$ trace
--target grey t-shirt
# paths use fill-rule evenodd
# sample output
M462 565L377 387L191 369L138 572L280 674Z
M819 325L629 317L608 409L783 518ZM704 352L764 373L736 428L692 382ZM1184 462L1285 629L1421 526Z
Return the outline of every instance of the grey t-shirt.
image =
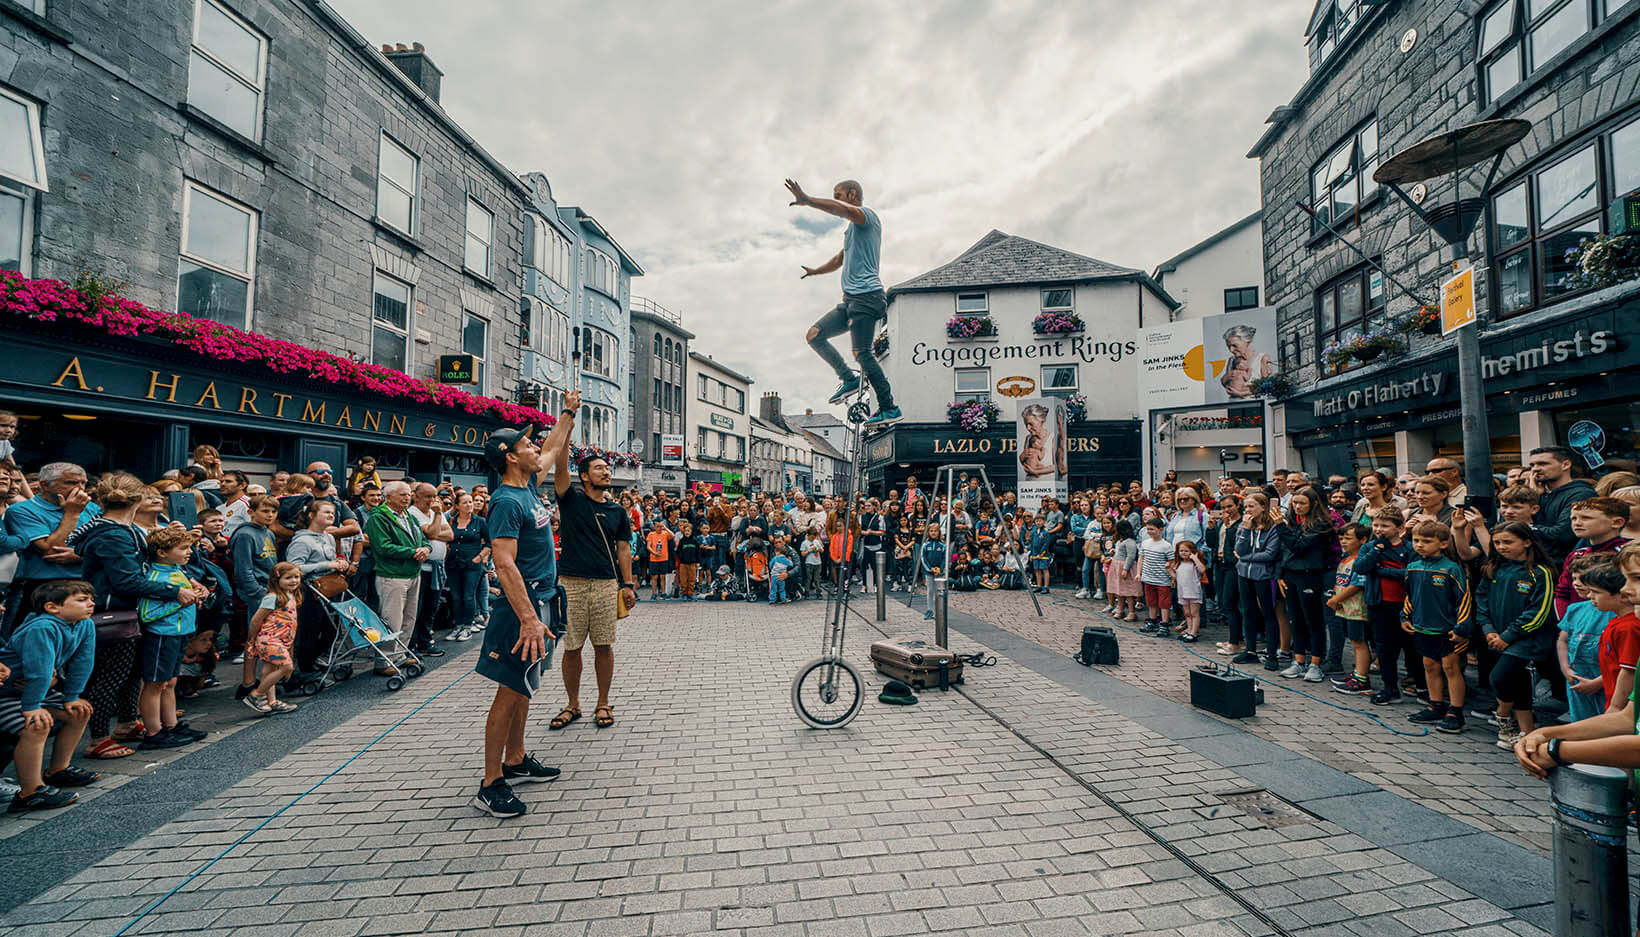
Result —
M844 293L855 295L882 291L884 287L879 275L879 260L882 230L878 217L873 210L861 207L866 221L862 224L848 223L845 232L841 285Z

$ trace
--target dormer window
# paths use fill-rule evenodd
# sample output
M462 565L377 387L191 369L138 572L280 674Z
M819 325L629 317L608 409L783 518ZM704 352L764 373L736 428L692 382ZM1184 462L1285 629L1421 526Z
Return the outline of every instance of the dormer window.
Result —
M1311 60L1312 71L1317 68L1328 59L1358 21L1362 0L1320 0L1315 19L1320 19L1310 38Z

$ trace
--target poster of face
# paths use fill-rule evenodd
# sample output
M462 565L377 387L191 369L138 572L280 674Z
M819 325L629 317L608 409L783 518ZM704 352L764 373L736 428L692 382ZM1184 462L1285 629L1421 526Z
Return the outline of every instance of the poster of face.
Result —
M1256 396L1250 386L1254 380L1275 376L1279 369L1278 339L1276 325L1276 311L1272 308L1259 308L1203 318L1202 322L1204 355L1216 365L1222 358L1222 366L1210 369L1216 376L1205 376L1205 403L1218 403L1252 399Z
M1065 409L1061 398L1033 396L1020 399L1016 432L1018 459L1017 489L1019 506L1032 511L1039 510L1044 497L1052 496L1063 500L1068 494L1068 450Z

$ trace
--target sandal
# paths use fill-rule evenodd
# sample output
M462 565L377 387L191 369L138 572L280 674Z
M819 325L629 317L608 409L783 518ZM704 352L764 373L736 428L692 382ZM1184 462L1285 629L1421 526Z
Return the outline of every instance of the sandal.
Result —
M119 742L112 738L108 738L87 750L85 754L88 758L103 759L114 759L128 757L135 754L134 749Z
M582 710L566 707L549 722L549 729L554 730L559 730L564 728L573 722L582 717Z
M145 737L146 731L142 721L138 719L130 730L122 732L116 731L111 734L110 739L119 742L139 742Z
M613 725L615 721L612 712L612 706L600 706L595 709L595 725L599 728L606 728Z

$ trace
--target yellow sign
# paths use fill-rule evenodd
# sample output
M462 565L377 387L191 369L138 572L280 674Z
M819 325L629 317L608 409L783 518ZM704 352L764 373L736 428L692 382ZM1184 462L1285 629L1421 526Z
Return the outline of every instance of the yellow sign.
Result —
M1442 284L1441 320L1443 337L1465 326L1475 323L1477 318L1474 294L1474 267L1468 267Z
M1208 359L1203 345L1197 345L1186 354L1183 364L1183 368L1187 376L1192 380L1198 382L1203 382L1209 377L1217 377L1223 372L1227 359Z
M1032 378L1025 376L1010 376L1000 379L996 384L996 388L999 393L1005 396L1015 398L1027 396L1034 392L1036 388L1036 383Z

